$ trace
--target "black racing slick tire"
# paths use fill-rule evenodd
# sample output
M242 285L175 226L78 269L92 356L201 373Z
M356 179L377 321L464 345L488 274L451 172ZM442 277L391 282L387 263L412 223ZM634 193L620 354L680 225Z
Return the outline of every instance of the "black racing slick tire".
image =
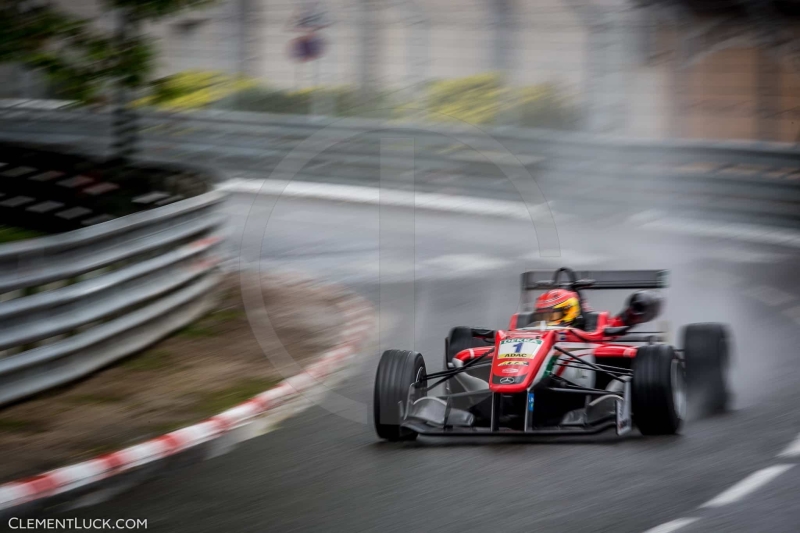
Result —
M406 441L416 439L417 433L401 426L402 418L411 385L424 377L426 372L424 358L420 353L401 350L388 350L383 353L379 363L375 381L373 404L373 409L375 429L379 438L390 441Z
M727 372L729 365L729 335L726 325L715 323L688 324L683 331L683 353L686 369L689 403L693 413L698 416L707 416L725 411L728 405L730 396L727 377Z
M639 348L633 362L633 374L631 384L632 417L634 423L643 435L668 435L677 433L681 426L685 415L686 393L684 378L685 374L682 362L670 345L647 345Z

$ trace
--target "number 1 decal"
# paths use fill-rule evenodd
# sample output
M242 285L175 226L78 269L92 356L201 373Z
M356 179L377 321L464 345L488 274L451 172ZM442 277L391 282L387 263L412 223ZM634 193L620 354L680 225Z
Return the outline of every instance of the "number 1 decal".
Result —
M512 358L523 358L528 359L533 358L542 346L542 340L538 338L512 338L501 341L498 356L499 359Z

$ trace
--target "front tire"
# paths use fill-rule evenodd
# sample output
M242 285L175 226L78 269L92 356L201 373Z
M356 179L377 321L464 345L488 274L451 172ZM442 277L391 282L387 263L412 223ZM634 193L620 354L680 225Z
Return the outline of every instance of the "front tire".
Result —
M408 399L409 387L415 382L424 378L426 372L424 358L420 353L401 350L388 350L383 353L379 363L375 381L373 404L373 413L376 432L379 438L390 441L406 441L416 439L417 433L401 426L402 418L402 413Z
M643 435L667 435L677 433L681 426L685 415L686 396L683 365L672 347L668 345L647 345L639 348L633 362L633 374L631 386L633 421Z
M692 408L699 416L706 416L715 414L725 411L728 405L730 396L727 380L727 371L729 364L729 337L726 325L715 323L688 324L683 330L683 342L689 397Z

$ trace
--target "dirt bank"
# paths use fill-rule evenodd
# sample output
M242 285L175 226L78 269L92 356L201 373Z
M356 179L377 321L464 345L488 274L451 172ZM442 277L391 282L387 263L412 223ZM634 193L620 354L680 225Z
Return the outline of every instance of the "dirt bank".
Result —
M254 335L241 296L242 290L259 290L259 279L241 284L238 274L229 276L220 287L220 303L212 313L148 349L75 384L0 410L0 481L6 481L86 459L188 425L229 408L276 384L283 376L296 370L295 362L302 366L337 343L343 320L338 305L346 295L336 289L285 275L273 275L259 278L266 312L249 312L250 317L259 331L260 344ZM275 334L263 320L268 317Z

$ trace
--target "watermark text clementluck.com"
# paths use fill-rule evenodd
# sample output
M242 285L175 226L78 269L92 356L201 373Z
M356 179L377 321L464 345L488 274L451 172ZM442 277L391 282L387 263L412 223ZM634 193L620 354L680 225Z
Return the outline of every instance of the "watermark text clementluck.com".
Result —
M58 529L90 530L111 529L128 530L143 529L147 529L147 519L106 519L98 518L94 519L60 518L50 518L44 519L26 518L26 519L11 517L8 522L9 528L13 530Z

